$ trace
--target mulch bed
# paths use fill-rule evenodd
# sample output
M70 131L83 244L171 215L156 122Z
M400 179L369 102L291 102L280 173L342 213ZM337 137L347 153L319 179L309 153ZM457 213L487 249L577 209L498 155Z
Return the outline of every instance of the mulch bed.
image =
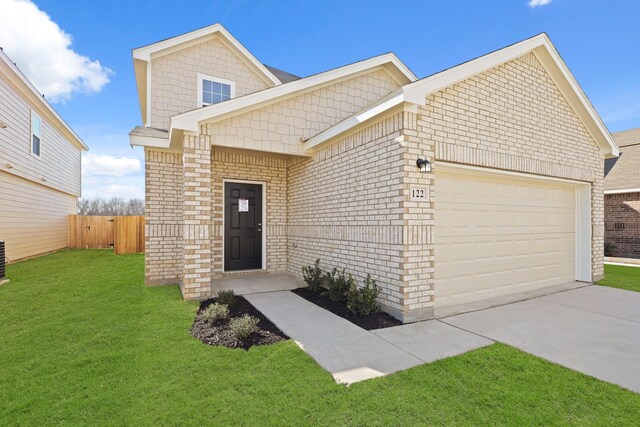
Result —
M347 309L344 302L334 302L322 293L311 292L308 288L299 288L292 291L292 292L313 303L345 319L366 330L380 329L385 328L402 325L401 321L384 312L375 313L365 316L359 316Z
M201 303L194 322L190 330L191 335L208 345L217 346L222 346L230 348L240 348L246 350L253 346L270 345L290 338L281 331L259 311L245 299L240 296L235 296L235 303L230 309L229 319L214 324L203 320L201 316L202 311L208 306L218 300L216 299L209 299ZM243 341L236 338L228 326L228 322L231 318L242 317L245 313L259 319L258 330Z

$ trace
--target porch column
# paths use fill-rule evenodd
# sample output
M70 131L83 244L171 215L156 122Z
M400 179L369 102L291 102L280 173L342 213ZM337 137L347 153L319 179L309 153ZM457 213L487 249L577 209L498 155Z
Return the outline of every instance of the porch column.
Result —
M183 236L184 242L182 294L185 299L201 299L209 296L211 287L211 235L212 211L211 188L211 150L210 137L206 135L191 136L186 134L183 139L184 201L184 228Z

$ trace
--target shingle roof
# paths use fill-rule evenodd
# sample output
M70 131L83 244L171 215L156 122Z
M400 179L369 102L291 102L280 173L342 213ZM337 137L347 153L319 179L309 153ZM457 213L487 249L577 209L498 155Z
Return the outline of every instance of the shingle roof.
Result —
M620 148L620 157L605 160L605 190L612 190L635 189L640 188L640 128L637 128L611 134Z
M280 80L283 84L288 83L292 81L299 80L302 78L300 77L292 74L276 68L263 64L268 70Z

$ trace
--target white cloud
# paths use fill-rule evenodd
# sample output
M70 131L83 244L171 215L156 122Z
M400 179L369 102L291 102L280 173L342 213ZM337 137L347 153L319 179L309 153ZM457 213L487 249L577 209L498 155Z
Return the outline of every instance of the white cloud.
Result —
M532 8L549 4L552 0L530 0L528 4L528 6Z
M110 183L106 183L102 185L96 184L82 191L82 198L90 199L95 198L100 198L107 199L113 197L119 197L125 199L125 200L134 198L145 199L144 187L134 185L130 185Z
M117 157L105 154L98 154L88 153L83 155L82 164L82 170L83 176L88 176L95 175L115 177L123 177L141 170L141 163L139 159L128 157Z
M30 0L0 0L0 45L9 56L13 60L40 92L44 93L48 100L55 102L67 100L76 92L97 93L109 82L109 76L114 73L98 61L79 54L71 48L72 37L66 33Z

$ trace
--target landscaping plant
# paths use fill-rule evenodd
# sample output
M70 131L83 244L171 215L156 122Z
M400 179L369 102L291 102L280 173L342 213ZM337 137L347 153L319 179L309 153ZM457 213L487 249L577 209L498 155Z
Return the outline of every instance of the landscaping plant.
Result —
M217 299L220 304L225 304L230 307L233 307L235 303L235 294L233 290L229 289L230 290L220 290L217 294Z
M229 321L229 327L237 339L245 339L258 330L257 326L260 320L247 314L246 314L241 317L234 318Z
M379 311L380 309L377 300L380 290L374 280L369 273L364 281L365 285L359 289L352 281L347 297L347 308L355 314L365 316Z
M607 256L613 256L613 252L617 249L617 246L611 243L606 243L604 246L604 255Z
M322 271L319 265L321 260L317 259L313 266L306 266L302 268L303 276L304 281L306 282L310 290L314 292L319 292L322 287L323 276L322 278Z
M352 284L355 285L353 277L349 274L347 279L344 268L340 273L335 267L331 276L331 280L328 285L327 290L327 295L332 301L336 302L343 301Z
M216 302L210 305L203 310L201 315L203 320L214 323L228 318L229 316L229 307L225 304L221 304Z

